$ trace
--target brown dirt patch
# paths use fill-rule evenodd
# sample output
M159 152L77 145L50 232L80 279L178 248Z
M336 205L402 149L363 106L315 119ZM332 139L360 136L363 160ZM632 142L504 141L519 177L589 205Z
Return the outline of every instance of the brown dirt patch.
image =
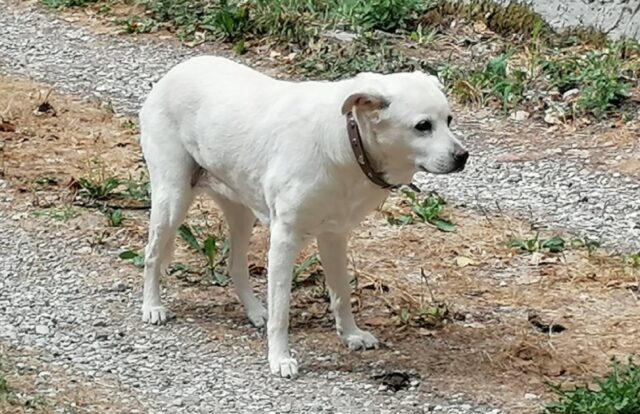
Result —
M372 365L415 371L422 377L422 389L442 393L463 392L478 401L502 404L509 413L534 413L541 401L523 399L525 393L533 393L544 399L550 397L543 384L545 380L568 383L588 381L593 374L605 374L610 356L625 358L637 351L638 324L637 271L624 265L621 259L601 251L569 250L562 254L521 254L505 246L510 237L531 237L531 224L505 216L497 216L447 207L446 214L457 226L455 233L441 233L427 223L401 227L387 225L385 216L407 212L401 197L394 195L355 231L351 243L352 270L357 277L357 288L352 297L358 320L382 339L386 346L376 352L352 353L338 346L321 283L301 283L293 292L292 340L303 353L312 350L336 356L325 363L316 363L306 369L338 369L370 375ZM126 219L122 227L108 227L99 211L76 208L80 216L64 221L33 217L34 207L46 199L51 210L65 208L74 198L64 183L99 168L120 178L143 172L134 129L124 127L130 124L97 106L52 92L47 100L56 111L56 116L36 116L32 111L43 102L44 85L10 77L0 77L0 108L10 108L1 114L5 122L15 125L15 131L0 132L4 145L4 172L15 196L14 209L27 215L23 222L27 228L39 228L48 220L70 236L84 238L97 255L123 248L141 249L146 239L146 210L125 211ZM190 318L210 331L213 340L230 331L221 320L245 320L231 289L213 286L197 274L190 278L165 277L163 282L178 302L174 310L180 319ZM187 222L193 227L201 227L206 235L225 231L220 214L209 201L202 199L192 208ZM265 266L267 231L258 226L252 239L251 264ZM180 240L176 260L196 270L202 269L204 258L195 256ZM558 334L540 333L527 319L534 313L546 324L562 324L567 330ZM445 304L450 317L434 324L428 313L436 304ZM114 258L114 265L133 277L139 270ZM255 288L262 294L265 290L265 276L254 277ZM45 175L56 179L44 186L33 182ZM301 258L314 253L313 245L301 254ZM419 268L423 268L429 285L421 279ZM262 341L255 341L256 348L265 346Z

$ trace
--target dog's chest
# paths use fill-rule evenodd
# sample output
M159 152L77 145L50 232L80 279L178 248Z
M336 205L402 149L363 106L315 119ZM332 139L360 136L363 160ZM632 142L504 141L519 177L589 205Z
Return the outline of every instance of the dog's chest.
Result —
M318 209L311 214L315 217L313 228L311 232L317 234L327 232L336 233L340 233L348 231L359 224L364 218L383 202L387 195L385 192L381 194L364 198L351 196L348 194L317 205Z

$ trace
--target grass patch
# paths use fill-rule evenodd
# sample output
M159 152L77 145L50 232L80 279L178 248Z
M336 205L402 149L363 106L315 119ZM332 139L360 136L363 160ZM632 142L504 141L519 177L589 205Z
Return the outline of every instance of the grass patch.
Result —
M392 47L386 41L370 37L364 37L358 40L346 44L329 41L319 42L311 47L306 53L301 55L295 60L294 67L298 72L311 79L319 79L336 80L351 77L363 71L372 71L382 73L390 73L404 71L423 70L428 71L432 70L425 61L412 58Z
M63 208L52 208L37 210L33 213L37 217L42 217L57 221L66 222L70 220L79 216L80 214L77 210L72 207L67 205Z
M551 390L558 396L558 401L546 405L544 413L550 414L640 414L640 367L631 361L624 365L614 360L611 374L604 378L596 378L594 381L597 387L581 386L564 391L559 385L550 385Z
M400 29L408 29L416 27L415 23L421 15L433 6L435 2L422 0L353 0L345 2L338 15L352 23L354 27L358 28L363 31L381 30L383 31L394 32Z
M449 66L443 66L440 71L441 75L448 84L453 95L462 103L473 103L484 106L492 102L505 111L511 111L518 107L527 107L542 98L546 109L553 108L560 109L562 117L566 119L588 116L598 118L604 118L623 105L631 96L633 85L637 83L638 71L637 61L625 57L632 55L640 59L637 48L630 46L625 42L611 42L607 48L599 50L577 51L554 49L549 49L525 52L512 49L493 58L487 63L477 68L466 70Z
M77 180L80 187L79 194L91 200L103 200L107 199L114 194L116 188L120 186L120 181L114 177L91 176L87 177L82 177Z
M568 55L542 60L542 71L551 86L563 94L568 91L574 89L578 92L576 100L572 102L572 113L577 114L588 113L600 118L629 98L635 71L638 64L627 62L622 58L624 51L627 47L625 43L613 43L608 49L589 51L583 54L574 56Z
M475 102L481 105L487 104L489 99L494 99L505 111L516 107L522 100L525 88L526 74L523 70L508 70L508 64L513 52L506 52L490 60L484 67L472 70L464 75L454 71L449 76L455 78L451 88L453 93L463 103Z
M137 180L132 178L131 174L125 179L106 174L103 168L97 169L93 168L86 176L81 177L76 180L76 186L80 200L81 205L92 206L114 200L119 202L126 201L139 207L149 206L150 198L150 182L143 172ZM118 210L113 206L107 206L113 210Z
M127 33L146 33L166 28L182 39L199 41L216 40L230 42L237 54L245 54L258 46L268 44L268 50L294 57L282 61L296 73L306 77L333 80L349 77L362 71L391 72L418 70L433 72L422 58L426 51L423 47L432 44L440 30L447 32L452 21L481 22L511 47L488 59L474 59L463 67L440 65L440 74L456 99L463 103L482 105L492 104L506 112L522 109L541 112L552 123L584 117L604 118L617 115L634 92L639 75L637 63L640 57L637 45L629 41L614 42L587 30L569 32L559 36L535 13L526 7L514 4L503 7L486 0L459 2L420 0L327 0L286 0L275 2L264 0L239 1L235 0L136 0L146 11L145 15L125 16L116 20ZM325 34L335 28L358 34L358 38L350 41L332 41ZM55 8L89 4L90 0L42 0ZM379 32L396 33L392 37ZM563 93L575 89L568 97Z

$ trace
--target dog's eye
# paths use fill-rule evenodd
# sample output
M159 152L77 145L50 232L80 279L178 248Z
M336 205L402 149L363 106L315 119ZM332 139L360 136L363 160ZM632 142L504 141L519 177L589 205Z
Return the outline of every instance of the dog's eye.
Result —
M432 123L428 120L423 120L416 124L415 128L419 131L425 132L426 131L431 131L432 129Z
M453 119L451 115L450 114L447 118L447 125L450 126Z

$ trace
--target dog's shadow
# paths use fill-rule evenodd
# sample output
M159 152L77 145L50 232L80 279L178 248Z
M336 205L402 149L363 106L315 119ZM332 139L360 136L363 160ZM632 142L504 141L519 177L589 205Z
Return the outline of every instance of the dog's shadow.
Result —
M351 373L361 376L364 382L379 383L385 380L387 373L409 372L412 377L419 376L405 358L396 359L391 356L398 354L398 350L387 346L389 339L381 332L374 330L370 331L381 340L380 348L372 350L350 350L344 346L336 333L334 317L329 313L321 316L311 316L302 309L293 307L291 311L290 328L289 332L291 347L298 352L301 364L301 374L312 373L324 376L328 374L343 373ZM195 324L211 335L212 340L234 341L234 337L242 337L242 341L248 341L258 357L264 358L266 354L266 328L255 328L247 318L242 307L234 297L224 294L217 296L207 303L197 303L188 299L178 299L171 304L176 317L171 323L184 324Z

